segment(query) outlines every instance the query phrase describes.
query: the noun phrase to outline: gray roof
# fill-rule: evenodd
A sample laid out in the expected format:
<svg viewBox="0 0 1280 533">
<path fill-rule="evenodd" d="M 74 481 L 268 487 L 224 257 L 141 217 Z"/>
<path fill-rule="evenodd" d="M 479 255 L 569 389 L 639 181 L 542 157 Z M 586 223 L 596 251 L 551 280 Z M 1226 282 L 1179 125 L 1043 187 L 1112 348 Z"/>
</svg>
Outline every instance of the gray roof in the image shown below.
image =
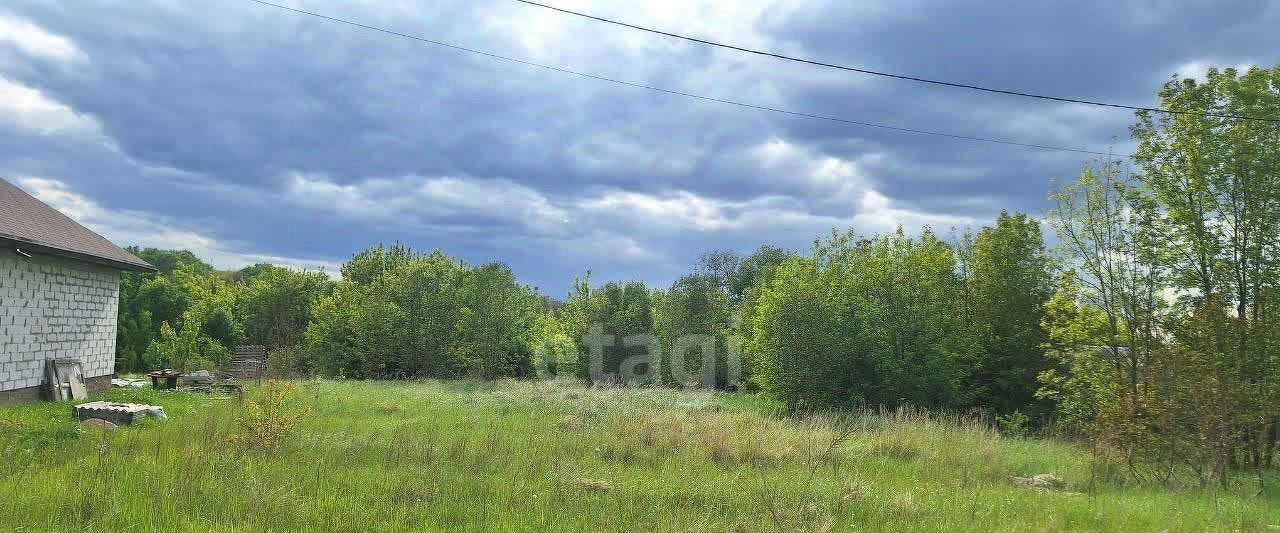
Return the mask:
<svg viewBox="0 0 1280 533">
<path fill-rule="evenodd" d="M 0 247 L 13 247 L 27 252 L 61 256 L 109 266 L 125 270 L 149 272 L 156 271 L 154 267 L 27 193 L 4 179 L 0 179 Z"/>
</svg>

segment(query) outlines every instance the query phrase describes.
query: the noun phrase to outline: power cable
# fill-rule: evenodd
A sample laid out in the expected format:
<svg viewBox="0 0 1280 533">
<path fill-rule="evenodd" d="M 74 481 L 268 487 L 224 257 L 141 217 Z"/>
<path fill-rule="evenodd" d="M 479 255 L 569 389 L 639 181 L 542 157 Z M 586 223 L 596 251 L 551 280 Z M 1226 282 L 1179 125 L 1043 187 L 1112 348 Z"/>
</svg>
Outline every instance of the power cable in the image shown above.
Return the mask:
<svg viewBox="0 0 1280 533">
<path fill-rule="evenodd" d="M 1273 118 L 1146 107 L 1032 93 L 919 77 L 796 57 L 719 42 L 675 33 L 598 16 L 529 0 L 513 0 L 521 3 L 619 26 L 711 46 L 788 61 L 901 80 L 1007 95 L 1069 103 L 1160 113 L 1270 122 L 1280 122 L 1280 119 Z"/>
<path fill-rule="evenodd" d="M 1038 149 L 1108 156 L 1106 152 L 1084 149 L 1013 141 L 1001 139 L 956 134 L 876 123 L 747 103 L 637 83 L 529 61 L 409 34 L 269 2 L 265 0 L 246 0 L 259 4 L 365 29 L 415 40 L 435 45 L 501 60 L 631 87 L 740 107 L 788 115 L 902 132 Z"/>
</svg>

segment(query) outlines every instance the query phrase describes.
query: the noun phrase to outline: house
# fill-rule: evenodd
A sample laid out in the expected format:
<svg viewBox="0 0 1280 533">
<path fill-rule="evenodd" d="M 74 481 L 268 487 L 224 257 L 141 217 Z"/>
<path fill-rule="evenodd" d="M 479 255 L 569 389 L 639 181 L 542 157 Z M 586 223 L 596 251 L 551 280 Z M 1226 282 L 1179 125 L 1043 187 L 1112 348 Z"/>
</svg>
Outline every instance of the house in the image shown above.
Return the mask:
<svg viewBox="0 0 1280 533">
<path fill-rule="evenodd" d="M 121 271 L 153 272 L 152 266 L 4 180 L 0 178 L 0 403 L 38 399 L 44 396 L 45 360 L 55 358 L 73 358 L 81 361 L 88 388 L 93 391 L 107 388 L 114 373 L 117 314 Z"/>
</svg>

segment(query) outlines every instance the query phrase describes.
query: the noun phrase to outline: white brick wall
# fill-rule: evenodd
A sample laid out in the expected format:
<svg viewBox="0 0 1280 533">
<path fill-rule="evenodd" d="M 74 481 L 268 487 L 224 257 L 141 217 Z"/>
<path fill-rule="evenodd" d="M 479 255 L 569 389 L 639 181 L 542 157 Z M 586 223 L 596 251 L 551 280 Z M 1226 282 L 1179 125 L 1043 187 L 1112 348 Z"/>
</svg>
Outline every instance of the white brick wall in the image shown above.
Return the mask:
<svg viewBox="0 0 1280 533">
<path fill-rule="evenodd" d="M 0 391 L 37 386 L 44 381 L 44 360 L 57 357 L 81 359 L 87 378 L 114 374 L 116 330 L 120 275 L 118 270 L 69 259 L 37 255 L 31 258 L 20 257 L 10 249 L 0 249 Z"/>
</svg>

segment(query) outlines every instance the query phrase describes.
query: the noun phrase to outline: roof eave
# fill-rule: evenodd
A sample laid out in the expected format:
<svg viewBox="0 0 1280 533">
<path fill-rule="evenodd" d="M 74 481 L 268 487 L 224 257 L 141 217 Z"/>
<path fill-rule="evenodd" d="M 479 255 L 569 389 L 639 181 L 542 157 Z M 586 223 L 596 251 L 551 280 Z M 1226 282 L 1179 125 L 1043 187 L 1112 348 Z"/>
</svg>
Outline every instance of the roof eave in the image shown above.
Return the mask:
<svg viewBox="0 0 1280 533">
<path fill-rule="evenodd" d="M 144 262 L 132 262 L 103 257 L 78 251 L 64 249 L 42 244 L 37 242 L 3 236 L 0 236 L 0 246 L 7 247 L 12 247 L 23 251 L 68 258 L 90 263 L 97 264 L 127 271 L 152 273 L 157 272 L 156 268 Z"/>
</svg>

